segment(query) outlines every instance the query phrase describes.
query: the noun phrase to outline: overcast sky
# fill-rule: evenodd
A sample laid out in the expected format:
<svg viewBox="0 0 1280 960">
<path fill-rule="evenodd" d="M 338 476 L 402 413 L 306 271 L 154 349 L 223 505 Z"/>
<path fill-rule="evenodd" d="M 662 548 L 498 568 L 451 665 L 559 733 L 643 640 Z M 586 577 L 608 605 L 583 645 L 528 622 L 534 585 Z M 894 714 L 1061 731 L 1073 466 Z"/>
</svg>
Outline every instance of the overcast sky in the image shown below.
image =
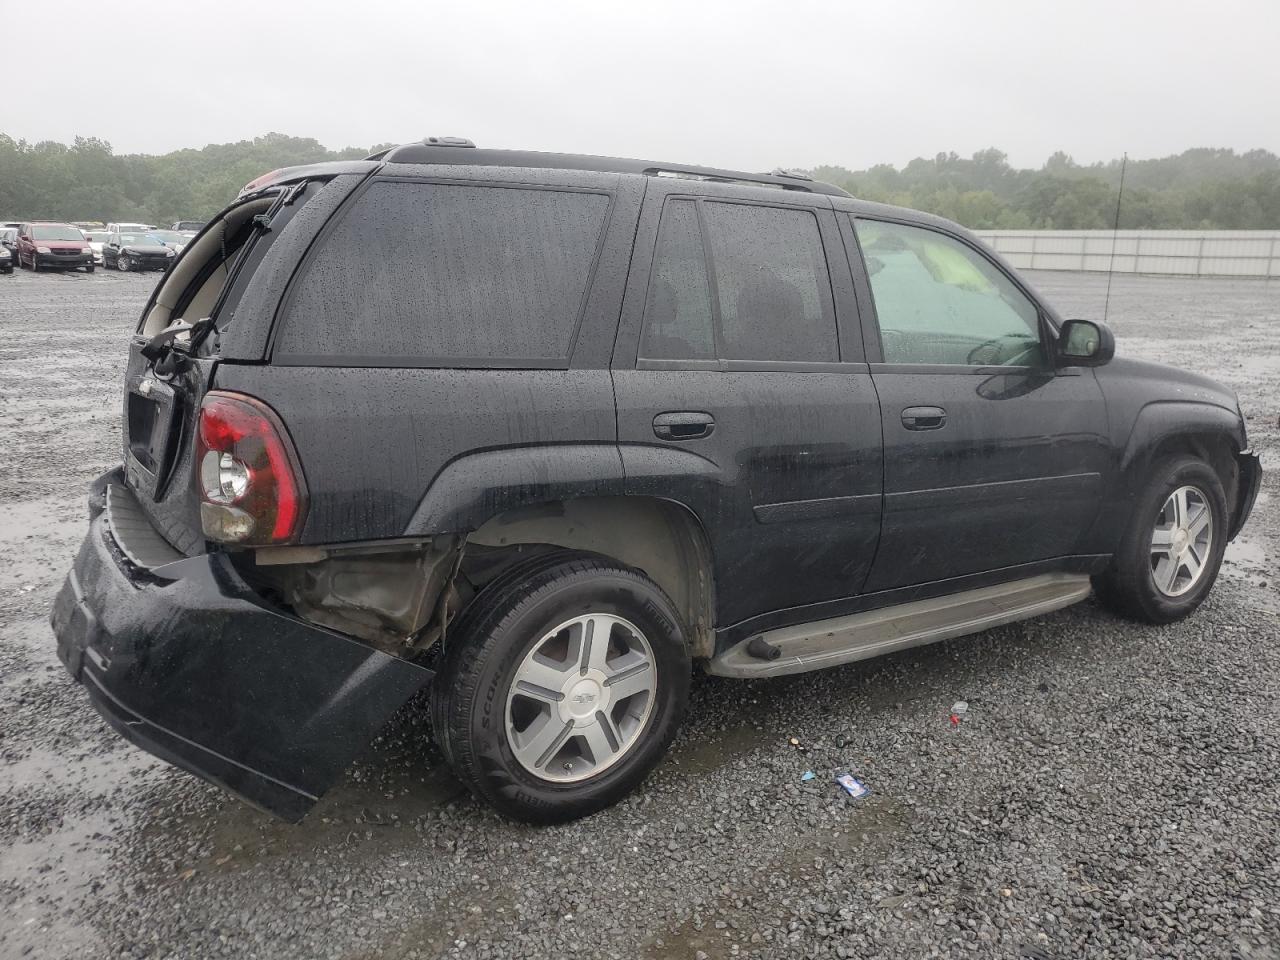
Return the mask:
<svg viewBox="0 0 1280 960">
<path fill-rule="evenodd" d="M 1038 166 L 1058 148 L 1084 163 L 1118 156 L 1157 157 L 1195 146 L 1280 149 L 1280 0 L 1220 0 L 1216 2 L 881 0 L 874 2 L 578 2 L 366 3 L 282 0 L 73 4 L 0 0 L 7 93 L 0 108 L 0 132 L 31 141 L 97 135 L 119 152 L 155 152 L 249 138 L 271 131 L 314 137 L 330 147 L 416 140 L 429 133 L 467 136 L 482 146 L 598 153 L 752 169 L 831 163 L 854 167 L 998 145 L 1017 166 Z"/>
</svg>

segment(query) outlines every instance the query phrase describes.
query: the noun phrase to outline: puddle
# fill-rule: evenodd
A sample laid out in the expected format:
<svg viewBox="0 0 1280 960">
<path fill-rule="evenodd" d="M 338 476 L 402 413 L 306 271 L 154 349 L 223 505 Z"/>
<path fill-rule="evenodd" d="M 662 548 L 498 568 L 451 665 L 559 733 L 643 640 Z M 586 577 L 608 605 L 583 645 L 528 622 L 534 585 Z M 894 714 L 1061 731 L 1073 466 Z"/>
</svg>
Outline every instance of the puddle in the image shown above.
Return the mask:
<svg viewBox="0 0 1280 960">
<path fill-rule="evenodd" d="M 139 825 L 143 836 L 162 840 L 158 849 L 181 848 L 185 837 L 198 835 L 210 855 L 184 864 L 205 873 L 229 872 L 269 859 L 304 860 L 350 841 L 358 841 L 362 857 L 396 854 L 422 841 L 414 827 L 446 805 L 469 797 L 469 791 L 454 775 L 435 750 L 423 720 L 414 713 L 408 717 L 396 716 L 382 739 L 363 753 L 298 825 L 282 822 L 187 774 L 176 771 L 152 792 L 156 799 Z M 138 865 L 147 872 L 166 873 L 170 868 L 161 862 Z"/>
<path fill-rule="evenodd" d="M 705 733 L 692 724 L 689 739 L 668 754 L 659 770 L 669 774 L 674 773 L 685 777 L 703 775 L 768 743 L 776 741 L 777 737 L 747 725 L 732 727 L 727 730 Z"/>
<path fill-rule="evenodd" d="M 1267 559 L 1267 552 L 1263 544 L 1240 535 L 1236 540 L 1227 545 L 1223 558 L 1224 563 L 1229 565 L 1256 569 L 1264 567 Z"/>
<path fill-rule="evenodd" d="M 776 920 L 751 902 L 765 896 L 779 876 L 793 882 L 796 887 L 810 886 L 821 868 L 814 863 L 853 855 L 875 861 L 887 847 L 897 844 L 910 825 L 907 817 L 895 804 L 880 796 L 861 802 L 837 800 L 843 815 L 839 827 L 816 826 L 799 836 L 789 837 L 785 848 L 762 863 L 749 865 L 742 873 L 742 884 L 697 906 L 697 914 L 705 919 L 701 925 L 687 919 L 667 935 L 654 936 L 641 955 L 652 960 L 673 960 L 704 954 L 711 958 L 729 958 L 749 954 L 749 935 L 771 926 Z M 747 901 L 748 906 L 736 906 L 738 899 Z M 775 938 L 774 947 L 786 941 Z M 726 923 L 718 928 L 713 921 Z"/>
<path fill-rule="evenodd" d="M 96 813 L 67 817 L 61 824 L 42 836 L 0 848 L 0 894 L 15 894 L 6 904 L 6 924 L 0 927 L 0 955 L 41 957 L 56 956 L 105 956 L 102 942 L 92 927 L 82 920 L 85 899 L 120 895 L 119 885 L 110 871 L 109 843 L 114 827 L 106 814 Z"/>
<path fill-rule="evenodd" d="M 11 601 L 24 597 L 42 586 L 57 586 L 68 568 L 86 528 L 86 513 L 81 500 L 58 496 L 10 503 L 6 507 L 6 522 L 0 525 L 0 595 Z"/>
<path fill-rule="evenodd" d="M 98 746 L 91 754 L 80 754 L 72 750 L 62 752 L 38 747 L 16 760 L 0 760 L 0 786 L 6 784 L 34 791 L 74 789 L 78 795 L 90 797 L 107 796 L 121 788 L 127 781 L 164 767 L 163 762 L 140 750 L 129 746 L 103 752 Z"/>
</svg>

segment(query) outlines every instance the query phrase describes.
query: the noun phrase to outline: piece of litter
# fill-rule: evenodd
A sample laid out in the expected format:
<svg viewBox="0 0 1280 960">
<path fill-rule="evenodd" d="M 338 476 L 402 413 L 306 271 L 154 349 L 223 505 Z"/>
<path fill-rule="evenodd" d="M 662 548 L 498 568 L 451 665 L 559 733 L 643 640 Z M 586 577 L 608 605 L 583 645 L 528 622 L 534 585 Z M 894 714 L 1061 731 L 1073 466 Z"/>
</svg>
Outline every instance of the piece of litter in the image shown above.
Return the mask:
<svg viewBox="0 0 1280 960">
<path fill-rule="evenodd" d="M 953 727 L 958 726 L 966 717 L 968 710 L 968 704 L 964 701 L 957 701 L 951 709 L 950 718 L 950 722 Z"/>
<path fill-rule="evenodd" d="M 809 781 L 815 779 L 816 775 L 812 770 L 807 770 L 802 774 L 801 779 L 803 781 Z"/>
<path fill-rule="evenodd" d="M 869 788 L 862 782 L 850 774 L 838 774 L 835 779 L 850 797 L 857 799 L 864 797 L 870 793 Z"/>
</svg>

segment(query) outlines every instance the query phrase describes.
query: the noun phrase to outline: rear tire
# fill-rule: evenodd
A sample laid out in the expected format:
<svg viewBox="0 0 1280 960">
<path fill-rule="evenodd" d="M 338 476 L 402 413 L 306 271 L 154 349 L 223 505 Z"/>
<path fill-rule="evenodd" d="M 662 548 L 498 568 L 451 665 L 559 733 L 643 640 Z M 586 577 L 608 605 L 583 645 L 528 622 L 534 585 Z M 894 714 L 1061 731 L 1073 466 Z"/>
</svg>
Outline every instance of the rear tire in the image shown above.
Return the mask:
<svg viewBox="0 0 1280 960">
<path fill-rule="evenodd" d="M 1105 604 L 1121 616 L 1148 623 L 1165 624 L 1190 616 L 1206 598 L 1216 579 L 1227 540 L 1227 505 L 1220 479 L 1212 467 L 1199 458 L 1184 455 L 1158 462 L 1147 484 L 1135 499 L 1132 518 L 1108 571 L 1094 578 L 1095 589 Z"/>
<path fill-rule="evenodd" d="M 446 637 L 446 649 L 434 684 L 432 710 L 434 736 L 452 767 L 473 792 L 509 817 L 533 823 L 563 822 L 593 813 L 618 801 L 638 785 L 666 752 L 684 713 L 690 681 L 690 657 L 679 615 L 663 591 L 643 574 L 602 558 L 566 558 L 562 556 L 494 583 L 479 594 Z"/>
</svg>

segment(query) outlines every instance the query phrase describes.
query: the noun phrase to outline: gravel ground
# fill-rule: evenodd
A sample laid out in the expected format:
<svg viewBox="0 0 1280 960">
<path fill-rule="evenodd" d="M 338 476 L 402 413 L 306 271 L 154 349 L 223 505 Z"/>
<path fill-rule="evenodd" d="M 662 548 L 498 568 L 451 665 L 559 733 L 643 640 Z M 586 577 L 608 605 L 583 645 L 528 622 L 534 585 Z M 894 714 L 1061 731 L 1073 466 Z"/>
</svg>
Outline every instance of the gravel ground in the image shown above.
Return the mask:
<svg viewBox="0 0 1280 960">
<path fill-rule="evenodd" d="M 696 680 L 687 725 L 669 758 L 634 797 L 581 823 L 541 830 L 504 822 L 465 794 L 432 750 L 422 707 L 409 707 L 300 827 L 282 825 L 126 744 L 106 728 L 56 661 L 46 613 L 85 529 L 84 484 L 117 461 L 123 341 L 155 277 L 106 273 L 65 276 L 0 276 L 0 680 L 0 957 L 312 958 L 553 957 L 1280 957 L 1280 523 L 1279 473 L 1270 472 L 1250 526 L 1232 548 L 1215 592 L 1192 619 L 1165 629 L 1120 622 L 1091 601 L 1044 618 L 834 671 L 768 681 Z M 1253 441 L 1276 471 L 1280 401 L 1280 281 L 1115 278 L 1110 313 L 1121 351 L 1206 371 L 1239 390 Z M 1032 279 L 1071 315 L 1100 315 L 1105 277 L 1041 273 Z M 845 798 L 831 780 L 841 770 L 863 777 L 873 792 L 860 802 Z M 951 729 L 948 709 L 961 698 L 971 705 L 967 722 Z"/>
</svg>

